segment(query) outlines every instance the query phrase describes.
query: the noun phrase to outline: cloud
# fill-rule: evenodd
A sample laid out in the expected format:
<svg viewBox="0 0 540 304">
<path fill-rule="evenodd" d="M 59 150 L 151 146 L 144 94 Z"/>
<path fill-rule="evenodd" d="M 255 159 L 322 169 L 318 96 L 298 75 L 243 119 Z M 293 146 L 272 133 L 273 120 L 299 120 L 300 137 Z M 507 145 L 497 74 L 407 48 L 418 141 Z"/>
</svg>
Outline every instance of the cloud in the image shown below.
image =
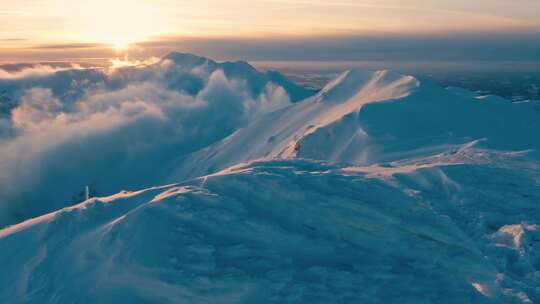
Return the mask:
<svg viewBox="0 0 540 304">
<path fill-rule="evenodd" d="M 163 60 L 154 64 L 130 66 L 108 70 L 69 70 L 30 79 L 35 73 L 29 73 L 10 80 L 21 85 L 12 87 L 17 103 L 6 118 L 0 118 L 0 218 L 0 226 L 12 223 L 72 204 L 81 200 L 81 192 L 87 184 L 98 195 L 112 194 L 124 189 L 137 189 L 160 183 L 185 156 L 194 151 L 205 147 L 227 136 L 262 113 L 291 104 L 287 93 L 282 87 L 268 81 L 259 93 L 253 94 L 248 78 L 227 76 L 226 70 L 203 64 L 188 68 L 170 60 Z"/>
<path fill-rule="evenodd" d="M 540 61 L 540 32 L 523 31 L 519 32 L 506 32 L 502 31 L 498 33 L 479 32 L 469 33 L 407 34 L 374 33 L 369 34 L 331 35 L 270 38 L 205 38 L 163 37 L 150 41 L 140 43 L 140 47 L 151 53 L 167 52 L 174 49 L 183 49 L 187 51 L 203 54 L 207 56 L 223 58 L 244 58 L 252 60 L 386 60 L 497 60 Z"/>
<path fill-rule="evenodd" d="M 140 66 L 145 67 L 149 65 L 157 63 L 161 61 L 161 59 L 157 57 L 152 57 L 142 60 L 131 60 L 127 57 L 126 57 L 122 59 L 121 58 L 117 58 L 109 60 L 110 64 L 110 68 L 115 69 L 119 68 L 132 67 L 138 67 L 136 66 L 142 67 Z"/>
<path fill-rule="evenodd" d="M 102 48 L 109 47 L 108 45 L 100 43 L 73 43 L 69 44 L 53 44 L 34 46 L 30 48 L 35 49 L 58 49 L 60 50 L 77 49 Z"/>
<path fill-rule="evenodd" d="M 27 67 L 22 68 L 21 70 L 9 71 L 0 68 L 0 80 L 13 79 L 20 79 L 43 76 L 53 74 L 59 71 L 68 70 L 78 69 L 82 69 L 82 67 L 76 64 L 72 64 L 68 67 L 64 67 L 38 64 Z"/>
<path fill-rule="evenodd" d="M 62 105 L 58 99 L 54 97 L 50 89 L 34 88 L 27 92 L 22 98 L 20 105 L 12 110 L 12 123 L 15 128 L 24 131 L 29 131 L 38 130 L 42 124 L 48 124 L 51 119 L 56 118 L 60 111 L 61 113 Z"/>
<path fill-rule="evenodd" d="M 0 41 L 5 42 L 17 42 L 28 41 L 28 39 L 18 38 L 0 38 Z"/>
<path fill-rule="evenodd" d="M 382 60 L 386 61 L 393 60 L 450 60 L 531 61 L 540 61 L 540 30 L 534 30 L 502 28 L 496 33 L 487 31 L 483 32 L 445 32 L 426 34 L 374 32 L 366 33 L 342 32 L 342 34 L 326 35 L 292 35 L 249 37 L 223 37 L 169 36 L 155 37 L 144 42 L 134 43 L 124 52 L 130 54 L 132 58 L 145 58 L 164 55 L 175 50 L 200 54 L 210 57 L 229 60 L 239 58 L 250 60 L 347 60 Z M 107 45 L 77 44 L 66 44 L 64 45 L 46 45 L 41 48 L 21 48 L 0 50 L 1 55 L 14 61 L 35 60 L 63 60 L 70 57 L 82 62 L 107 63 L 110 57 L 119 56 L 114 49 Z"/>
<path fill-rule="evenodd" d="M 0 10 L 0 16 L 4 15 L 5 16 L 19 16 L 27 14 L 25 13 L 27 12 L 16 10 Z"/>
</svg>

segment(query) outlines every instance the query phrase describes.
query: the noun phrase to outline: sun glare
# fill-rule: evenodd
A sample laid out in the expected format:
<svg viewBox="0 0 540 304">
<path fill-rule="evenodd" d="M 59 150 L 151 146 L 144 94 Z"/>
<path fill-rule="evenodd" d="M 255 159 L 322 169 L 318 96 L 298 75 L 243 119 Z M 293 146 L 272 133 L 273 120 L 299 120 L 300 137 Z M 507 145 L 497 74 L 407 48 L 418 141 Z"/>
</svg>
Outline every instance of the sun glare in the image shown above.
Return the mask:
<svg viewBox="0 0 540 304">
<path fill-rule="evenodd" d="M 163 19 L 160 6 L 155 5 L 152 1 L 148 0 L 133 1 L 129 0 L 95 0 L 91 1 L 72 1 L 63 9 L 66 14 L 77 20 L 78 25 L 76 31 L 67 30 L 62 36 L 75 40 L 99 43 L 109 45 L 111 49 L 118 51 L 124 51 L 128 49 L 135 43 L 147 40 L 150 37 L 162 35 L 165 31 L 165 27 L 161 21 Z M 99 22 L 97 22 L 95 16 L 99 16 Z"/>
<path fill-rule="evenodd" d="M 129 43 L 122 41 L 116 41 L 113 46 L 116 51 L 123 51 L 129 48 Z"/>
</svg>

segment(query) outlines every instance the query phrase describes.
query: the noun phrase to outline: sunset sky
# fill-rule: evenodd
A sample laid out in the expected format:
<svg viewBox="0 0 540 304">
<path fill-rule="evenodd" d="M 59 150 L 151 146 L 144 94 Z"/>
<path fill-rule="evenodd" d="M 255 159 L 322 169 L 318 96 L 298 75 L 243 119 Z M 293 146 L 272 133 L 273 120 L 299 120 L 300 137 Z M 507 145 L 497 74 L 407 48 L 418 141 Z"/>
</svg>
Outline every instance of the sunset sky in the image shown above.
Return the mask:
<svg viewBox="0 0 540 304">
<path fill-rule="evenodd" d="M 256 51 L 261 59 L 285 59 L 295 57 L 295 52 L 307 51 L 297 44 L 310 46 L 313 59 L 328 57 L 331 52 L 346 53 L 353 59 L 374 53 L 374 49 L 394 52 L 398 49 L 417 50 L 416 58 L 425 56 L 425 49 L 417 46 L 447 49 L 446 44 L 451 48 L 476 50 L 475 41 L 481 41 L 482 51 L 487 47 L 498 50 L 494 57 L 518 57 L 522 59 L 537 59 L 534 55 L 540 48 L 535 40 L 540 36 L 540 1 L 534 0 L 456 0 L 452 1 L 434 0 L 260 0 L 256 1 L 240 0 L 138 0 L 96 0 L 90 1 L 56 0 L 0 0 L 0 61 L 41 60 L 56 60 L 67 57 L 92 59 L 127 53 L 131 55 L 158 56 L 171 49 L 196 51 L 219 57 L 248 56 Z M 272 56 L 263 56 L 266 49 Z M 287 48 L 291 53 L 278 51 Z M 427 54 L 430 59 L 435 54 Z"/>
</svg>

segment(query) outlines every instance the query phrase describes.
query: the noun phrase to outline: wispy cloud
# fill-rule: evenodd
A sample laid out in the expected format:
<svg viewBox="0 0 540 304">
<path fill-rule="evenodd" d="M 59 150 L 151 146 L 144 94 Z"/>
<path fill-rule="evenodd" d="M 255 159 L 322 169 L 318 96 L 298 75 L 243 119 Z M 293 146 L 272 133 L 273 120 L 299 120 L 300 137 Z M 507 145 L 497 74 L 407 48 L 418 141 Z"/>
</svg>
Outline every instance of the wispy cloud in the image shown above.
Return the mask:
<svg viewBox="0 0 540 304">
<path fill-rule="evenodd" d="M 25 15 L 26 13 L 25 11 L 13 10 L 0 10 L 0 16 L 16 16 Z"/>
<path fill-rule="evenodd" d="M 36 49 L 54 49 L 58 50 L 65 49 L 88 49 L 92 48 L 109 47 L 111 47 L 106 44 L 96 43 L 71 43 L 67 44 L 53 44 L 43 45 L 33 46 L 29 48 Z"/>
<path fill-rule="evenodd" d="M 5 42 L 21 42 L 28 41 L 28 39 L 18 38 L 0 38 L 0 41 Z"/>
</svg>

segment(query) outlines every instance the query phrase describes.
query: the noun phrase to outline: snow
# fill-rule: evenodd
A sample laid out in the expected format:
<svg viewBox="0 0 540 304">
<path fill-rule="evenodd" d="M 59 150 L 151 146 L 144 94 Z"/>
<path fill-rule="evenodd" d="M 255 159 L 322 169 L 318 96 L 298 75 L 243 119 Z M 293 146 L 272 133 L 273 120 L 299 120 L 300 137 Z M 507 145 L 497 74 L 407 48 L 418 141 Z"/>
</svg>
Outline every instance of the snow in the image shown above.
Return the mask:
<svg viewBox="0 0 540 304">
<path fill-rule="evenodd" d="M 327 85 L 322 91 L 301 101 L 286 104 L 264 91 L 267 77 L 280 89 L 291 93 L 290 82 L 280 75 L 263 75 L 244 62 L 220 63 L 194 55 L 173 53 L 156 64 L 175 67 L 157 80 L 168 79 L 178 92 L 197 88 L 193 75 L 206 79 L 194 96 L 202 102 L 234 101 L 220 105 L 248 109 L 257 103 L 257 111 L 210 142 L 194 130 L 222 123 L 213 116 L 227 109 L 218 106 L 189 117 L 190 107 L 178 109 L 150 103 L 158 113 L 195 123 L 192 133 L 171 133 L 189 138 L 163 150 L 157 146 L 139 151 L 138 162 L 147 159 L 148 170 L 127 172 L 132 179 L 124 179 L 122 172 L 107 177 L 107 168 L 103 169 L 103 182 L 140 180 L 125 187 L 153 182 L 158 186 L 93 198 L 73 205 L 35 196 L 28 204 L 53 210 L 0 229 L 0 302 L 15 303 L 142 302 L 171 303 L 540 303 L 540 139 L 535 132 L 540 129 L 538 103 L 512 103 L 498 97 L 482 96 L 457 88 L 443 88 L 424 80 L 387 71 L 348 70 Z M 116 72 L 114 77 L 143 77 L 129 68 Z M 108 95 L 87 106 L 99 107 L 116 101 Z M 164 132 L 179 125 L 166 123 L 156 129 Z M 168 93 L 166 105 L 181 97 Z M 40 194 L 31 184 L 19 186 Z M 260 95 L 273 101 L 264 106 Z M 231 91 L 246 98 L 230 98 Z M 242 85 L 228 85 L 241 79 Z M 219 76 L 224 82 L 210 80 Z"/>
<path fill-rule="evenodd" d="M 291 158 L 295 157 L 321 160 L 345 164 L 368 165 L 399 160 L 421 155 L 426 156 L 451 151 L 473 142 L 489 148 L 520 151 L 540 148 L 540 138 L 531 134 L 530 130 L 540 129 L 540 122 L 535 104 L 514 104 L 490 98 L 480 100 L 439 87 L 432 83 L 386 71 L 353 71 L 344 73 L 331 82 L 317 95 L 302 102 L 268 114 L 257 119 L 220 142 L 193 154 L 177 169 L 171 180 L 195 177 L 228 167 L 240 162 L 256 159 Z"/>
<path fill-rule="evenodd" d="M 88 301 L 105 302 L 116 300 L 131 301 L 175 301 L 231 303 L 246 302 L 288 302 L 368 301 L 374 297 L 391 301 L 400 299 L 411 302 L 422 297 L 434 301 L 438 298 L 483 299 L 470 287 L 472 281 L 492 287 L 496 278 L 493 267 L 486 262 L 477 248 L 448 218 L 438 215 L 419 201 L 382 182 L 357 175 L 344 175 L 323 164 L 301 161 L 252 163 L 229 173 L 207 176 L 201 188 L 202 179 L 158 189 L 151 189 L 134 195 L 92 200 L 39 220 L 21 230 L 4 232 L 1 241 L 7 250 L 1 257 L 11 256 L 15 250 L 24 254 L 22 258 L 40 262 L 19 272 L 19 256 L 7 268 L 11 278 L 1 283 L 4 288 L 0 298 L 42 302 L 53 298 L 59 302 L 71 302 L 83 298 Z M 59 291 L 54 286 L 67 283 L 71 276 L 77 277 Z M 70 265 L 67 270 L 53 271 L 61 265 Z M 369 291 L 357 287 L 371 285 Z"/>
</svg>

